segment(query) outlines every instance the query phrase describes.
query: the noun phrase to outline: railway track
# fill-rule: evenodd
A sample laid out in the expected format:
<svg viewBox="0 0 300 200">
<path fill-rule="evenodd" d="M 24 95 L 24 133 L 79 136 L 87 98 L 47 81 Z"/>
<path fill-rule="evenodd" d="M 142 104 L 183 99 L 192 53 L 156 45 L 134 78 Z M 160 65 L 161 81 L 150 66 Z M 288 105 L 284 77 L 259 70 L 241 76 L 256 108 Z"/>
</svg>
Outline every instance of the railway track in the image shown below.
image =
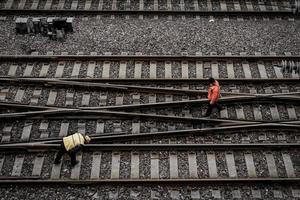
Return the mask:
<svg viewBox="0 0 300 200">
<path fill-rule="evenodd" d="M 1 12 L 8 13 L 16 12 L 25 14 L 28 13 L 32 14 L 35 13 L 52 13 L 93 14 L 105 13 L 128 14 L 146 14 L 150 13 L 159 14 L 225 14 L 265 14 L 270 15 L 274 14 L 277 15 L 292 14 L 292 3 L 289 1 L 250 1 L 213 1 L 209 0 L 205 1 L 191 0 L 184 0 L 176 1 L 168 0 L 164 1 L 156 0 L 151 1 L 139 0 L 115 1 L 102 0 L 98 1 L 92 0 L 74 0 L 70 1 L 62 0 L 58 1 L 48 0 L 47 1 L 43 0 L 28 1 L 24 0 L 16 1 L 10 0 L 6 0 L 1 2 L 0 6 Z"/>
<path fill-rule="evenodd" d="M 114 145 L 96 144 L 85 145 L 85 150 L 90 152 L 85 152 L 78 154 L 77 159 L 82 162 L 66 174 L 64 169 L 68 167 L 68 162 L 58 165 L 51 165 L 55 153 L 46 153 L 43 151 L 48 151 L 59 148 L 59 145 L 43 144 L 37 144 L 1 145 L 0 149 L 6 153 L 1 155 L 1 163 L 6 166 L 5 170 L 1 170 L 3 176 L 23 177 L 38 176 L 40 180 L 37 181 L 57 180 L 67 182 L 75 179 L 80 184 L 84 184 L 83 180 L 95 179 L 99 182 L 113 182 L 124 181 L 129 182 L 134 178 L 138 182 L 146 182 L 150 179 L 157 179 L 171 182 L 177 180 L 185 182 L 219 181 L 240 182 L 247 181 L 247 179 L 255 178 L 254 181 L 267 181 L 263 178 L 268 178 L 268 181 L 298 181 L 299 167 L 297 161 L 299 158 L 298 152 L 299 148 L 299 143 L 293 144 L 276 144 L 118 144 Z M 21 150 L 23 155 L 8 152 L 15 151 Z M 25 153 L 24 150 L 31 151 L 41 151 L 37 153 Z M 9 177 L 6 181 L 2 180 L 7 183 L 11 181 L 13 183 L 13 179 L 9 181 Z M 43 162 L 47 163 L 44 170 Z M 32 183 L 36 180 L 30 178 Z"/>
<path fill-rule="evenodd" d="M 51 191 L 60 198 L 69 199 L 263 199 L 300 199 L 300 167 L 299 146 L 300 108 L 299 104 L 300 92 L 299 74 L 282 72 L 279 66 L 284 59 L 300 67 L 300 57 L 297 49 L 290 42 L 297 43 L 295 35 L 282 37 L 280 31 L 283 25 L 286 32 L 296 29 L 298 18 L 293 14 L 291 1 L 251 1 L 145 0 L 110 1 L 106 0 L 5 0 L 0 2 L 1 23 L 9 29 L 0 54 L 17 54 L 0 56 L 0 194 L 3 198 L 40 199 L 49 198 Z M 67 36 L 66 41 L 60 43 L 36 35 L 36 42 L 31 35 L 17 35 L 14 39 L 26 42 L 19 46 L 10 43 L 13 27 L 9 22 L 16 16 L 39 16 L 43 15 L 74 16 L 74 33 Z M 85 133 L 91 136 L 92 143 L 84 146 L 83 151 L 76 156 L 80 163 L 71 169 L 69 157 L 64 156 L 62 164 L 53 165 L 54 158 L 63 137 L 75 132 Z M 210 76 L 220 81 L 222 98 L 220 102 L 224 109 L 207 119 L 202 117 L 206 109 L 207 80 Z M 186 29 L 202 32 L 192 39 L 178 33 L 190 23 L 195 25 Z M 260 39 L 261 34 L 270 31 L 270 23 L 274 28 L 268 38 Z M 238 38 L 225 38 L 227 29 Z M 156 38 L 158 43 L 164 44 L 163 48 L 149 42 Z M 222 36 L 223 40 L 215 44 L 215 35 Z M 176 38 L 182 38 L 183 45 L 175 44 Z M 160 36 L 170 31 L 169 40 Z M 207 37 L 207 29 L 214 34 Z M 120 24 L 113 28 L 114 20 Z M 105 26 L 105 31 L 95 28 Z M 163 22 L 158 24 L 153 18 Z M 238 36 L 243 33 L 244 38 Z"/>
<path fill-rule="evenodd" d="M 128 79 L 145 80 L 167 79 L 184 80 L 194 78 L 199 79 L 214 76 L 215 78 L 246 79 L 299 78 L 299 74 L 294 73 L 282 73 L 281 68 L 275 66 L 283 60 L 289 60 L 299 64 L 299 56 L 286 52 L 285 56 L 275 55 L 262 55 L 258 51 L 256 55 L 228 55 L 224 56 L 220 55 L 216 55 L 204 56 L 200 55 L 166 56 L 116 55 L 107 56 L 103 55 L 61 55 L 19 56 L 15 55 L 7 56 L 4 55 L 0 57 L 2 67 L 1 76 L 18 77 L 24 77 L 71 78 L 76 79 L 76 78 L 113 79 L 119 79 L 123 81 Z"/>
</svg>

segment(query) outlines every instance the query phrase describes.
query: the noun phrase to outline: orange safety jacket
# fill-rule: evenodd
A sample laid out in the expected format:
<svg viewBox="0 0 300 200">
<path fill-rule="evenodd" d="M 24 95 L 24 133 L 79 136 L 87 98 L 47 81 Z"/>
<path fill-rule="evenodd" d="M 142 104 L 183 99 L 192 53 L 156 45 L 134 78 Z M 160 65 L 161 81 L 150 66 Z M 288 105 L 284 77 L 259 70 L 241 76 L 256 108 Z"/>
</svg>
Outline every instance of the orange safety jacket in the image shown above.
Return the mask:
<svg viewBox="0 0 300 200">
<path fill-rule="evenodd" d="M 219 84 L 217 80 L 215 80 L 215 83 L 214 81 L 213 86 L 209 87 L 208 92 L 208 99 L 210 100 L 211 104 L 213 104 L 219 99 L 220 95 L 220 89 Z"/>
</svg>

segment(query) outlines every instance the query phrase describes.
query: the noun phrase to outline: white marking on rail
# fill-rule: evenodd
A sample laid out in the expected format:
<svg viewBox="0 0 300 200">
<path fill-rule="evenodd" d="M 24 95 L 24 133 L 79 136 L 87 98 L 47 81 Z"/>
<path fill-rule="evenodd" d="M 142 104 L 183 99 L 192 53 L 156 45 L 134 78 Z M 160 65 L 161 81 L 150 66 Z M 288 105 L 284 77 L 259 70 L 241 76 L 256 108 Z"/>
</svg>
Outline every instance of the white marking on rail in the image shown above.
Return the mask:
<svg viewBox="0 0 300 200">
<path fill-rule="evenodd" d="M 277 1 L 271 0 L 272 10 L 274 11 L 278 11 L 279 9 L 277 3 Z"/>
<path fill-rule="evenodd" d="M 79 61 L 75 61 L 75 63 L 72 69 L 71 77 L 78 77 L 82 63 Z"/>
<path fill-rule="evenodd" d="M 175 190 L 170 190 L 170 196 L 172 200 L 179 200 L 179 191 Z"/>
<path fill-rule="evenodd" d="M 188 155 L 189 170 L 189 174 L 190 178 L 198 178 L 197 167 L 196 152 L 190 152 Z"/>
<path fill-rule="evenodd" d="M 48 133 L 47 129 L 48 129 L 49 124 L 46 120 L 46 122 L 41 122 L 40 125 L 39 129 L 41 132 L 40 138 L 47 138 L 49 134 Z"/>
<path fill-rule="evenodd" d="M 55 75 L 54 77 L 57 78 L 61 78 L 63 74 L 65 65 L 67 63 L 65 61 L 62 61 L 58 62 L 58 63 Z"/>
<path fill-rule="evenodd" d="M 103 8 L 103 0 L 101 0 L 99 1 L 98 10 L 102 10 Z"/>
<path fill-rule="evenodd" d="M 207 10 L 210 11 L 211 11 L 213 7 L 212 4 L 211 0 L 207 0 Z"/>
<path fill-rule="evenodd" d="M 46 77 L 50 66 L 49 63 L 43 63 L 39 76 L 40 77 Z"/>
<path fill-rule="evenodd" d="M 172 10 L 172 4 L 171 0 L 167 0 L 167 10 Z"/>
<path fill-rule="evenodd" d="M 136 61 L 135 63 L 134 72 L 134 78 L 136 79 L 140 79 L 142 74 L 142 63 L 140 61 Z"/>
<path fill-rule="evenodd" d="M 203 78 L 203 62 L 201 61 L 197 61 L 196 64 L 196 78 L 199 79 Z"/>
<path fill-rule="evenodd" d="M 126 78 L 126 77 L 127 62 L 126 61 L 122 61 L 120 62 L 119 73 L 119 78 Z"/>
<path fill-rule="evenodd" d="M 262 120 L 262 115 L 259 105 L 254 105 L 253 109 L 254 117 L 255 120 Z"/>
<path fill-rule="evenodd" d="M 251 1 L 246 1 L 246 6 L 248 11 L 253 11 L 254 9 Z"/>
<path fill-rule="evenodd" d="M 173 179 L 177 179 L 178 177 L 178 164 L 177 153 L 175 152 L 170 152 L 169 159 L 170 174 L 170 178 Z"/>
<path fill-rule="evenodd" d="M 91 96 L 88 92 L 87 94 L 83 94 L 82 99 L 81 105 L 84 106 L 88 106 L 90 102 L 90 96 Z"/>
<path fill-rule="evenodd" d="M 207 159 L 208 165 L 209 177 L 212 178 L 217 178 L 218 176 L 216 162 L 215 153 L 213 152 L 207 152 Z"/>
<path fill-rule="evenodd" d="M 221 11 L 227 11 L 227 6 L 226 1 L 222 0 L 220 0 L 220 3 Z"/>
<path fill-rule="evenodd" d="M 62 160 L 59 164 L 53 164 L 51 174 L 51 179 L 58 179 L 60 178 L 60 174 L 62 166 L 62 162 L 63 164 Z"/>
<path fill-rule="evenodd" d="M 229 175 L 230 178 L 233 178 L 237 177 L 237 174 L 235 162 L 233 152 L 226 152 L 225 155 L 226 162 Z"/>
<path fill-rule="evenodd" d="M 21 140 L 29 140 L 30 135 L 32 127 L 32 122 L 25 122 L 22 133 L 21 138 Z"/>
<path fill-rule="evenodd" d="M 267 163 L 269 174 L 270 177 L 278 177 L 277 167 L 276 166 L 274 157 L 272 153 L 270 152 L 266 152 L 265 155 Z"/>
<path fill-rule="evenodd" d="M 124 97 L 123 94 L 117 94 L 116 99 L 116 105 L 123 105 L 123 101 Z"/>
<path fill-rule="evenodd" d="M 14 99 L 15 102 L 21 102 L 23 98 L 25 90 L 23 89 L 18 89 Z"/>
<path fill-rule="evenodd" d="M 195 12 L 196 11 L 200 10 L 199 9 L 199 5 L 198 0 L 194 0 L 193 3 Z"/>
<path fill-rule="evenodd" d="M 136 134 L 140 133 L 140 122 L 138 121 L 133 121 L 132 126 L 132 134 Z"/>
<path fill-rule="evenodd" d="M 244 111 L 242 106 L 238 105 L 235 109 L 236 111 L 237 119 L 245 119 L 245 116 Z"/>
<path fill-rule="evenodd" d="M 228 118 L 228 112 L 227 107 L 223 106 L 223 108 L 220 112 L 220 117 L 223 118 Z"/>
<path fill-rule="evenodd" d="M 151 179 L 158 179 L 159 177 L 159 157 L 158 153 L 153 153 L 155 152 L 151 153 Z"/>
<path fill-rule="evenodd" d="M 232 191 L 232 198 L 235 199 L 241 199 L 242 197 L 241 198 L 241 193 L 239 189 L 237 188 L 233 190 Z"/>
<path fill-rule="evenodd" d="M 289 178 L 293 178 L 296 177 L 292 161 L 290 155 L 287 153 L 282 153 L 282 157 L 284 162 L 284 164 L 286 171 L 287 175 Z"/>
<path fill-rule="evenodd" d="M 64 9 L 65 1 L 66 0 L 59 0 L 58 4 L 57 9 L 60 10 Z"/>
<path fill-rule="evenodd" d="M 258 62 L 258 67 L 259 73 L 261 78 L 268 78 L 265 66 L 263 62 Z"/>
<path fill-rule="evenodd" d="M 281 190 L 273 190 L 273 197 L 277 199 L 278 198 L 283 198 L 283 195 Z"/>
<path fill-rule="evenodd" d="M 289 118 L 291 120 L 296 120 L 297 118 L 296 110 L 295 110 L 294 106 L 290 105 L 287 105 L 287 109 Z"/>
<path fill-rule="evenodd" d="M 157 62 L 155 61 L 150 61 L 150 77 L 151 79 L 155 79 L 157 76 Z"/>
<path fill-rule="evenodd" d="M 32 172 L 32 176 L 40 176 L 41 174 L 42 169 L 44 161 L 44 156 L 40 155 L 37 155 L 35 158 Z"/>
<path fill-rule="evenodd" d="M 44 8 L 45 10 L 49 10 L 50 9 L 52 4 L 52 0 L 47 0 L 45 5 Z"/>
<path fill-rule="evenodd" d="M 93 156 L 92 161 L 92 165 L 91 174 L 90 178 L 93 179 L 99 179 L 100 171 L 101 167 L 100 169 L 101 159 L 101 152 L 94 152 L 92 158 Z"/>
<path fill-rule="evenodd" d="M 166 63 L 165 61 L 165 78 L 170 79 L 172 78 L 172 67 L 171 62 L 167 61 Z"/>
<path fill-rule="evenodd" d="M 11 176 L 20 176 L 21 174 L 21 172 L 25 156 L 23 155 L 17 155 L 15 158 L 14 165 L 12 171 Z"/>
<path fill-rule="evenodd" d="M 11 137 L 12 125 L 5 124 L 5 125 L 2 131 L 3 131 L 2 136 L 1 142 L 9 142 Z"/>
<path fill-rule="evenodd" d="M 27 77 L 31 75 L 34 65 L 32 63 L 28 63 L 26 66 L 26 67 L 23 74 L 24 77 Z"/>
<path fill-rule="evenodd" d="M 244 72 L 245 78 L 249 79 L 253 78 L 252 77 L 249 64 L 248 62 L 246 63 L 247 62 L 243 63 L 242 62 L 242 67 Z"/>
<path fill-rule="evenodd" d="M 111 167 L 112 165 L 111 174 L 111 179 L 119 179 L 120 171 L 120 153 L 118 152 L 113 152 L 112 155 L 112 162 Z"/>
<path fill-rule="evenodd" d="M 279 120 L 280 118 L 279 112 L 277 106 L 278 105 L 271 105 L 270 107 L 271 115 L 273 120 Z"/>
<path fill-rule="evenodd" d="M 212 189 L 211 192 L 212 197 L 215 199 L 221 199 L 221 193 L 219 189 Z"/>
<path fill-rule="evenodd" d="M 84 10 L 90 10 L 91 6 L 92 0 L 86 0 Z"/>
<path fill-rule="evenodd" d="M 9 73 L 8 71 L 8 76 L 16 76 L 16 73 L 18 65 L 14 64 L 12 64 L 11 66 L 10 64 Z"/>
<path fill-rule="evenodd" d="M 11 9 L 11 8 L 13 4 L 14 0 L 7 0 L 6 4 L 5 5 L 5 9 Z"/>
<path fill-rule="evenodd" d="M 259 0 L 258 3 L 259 3 L 259 7 L 261 11 L 266 11 L 266 9 L 265 2 L 263 0 Z"/>
<path fill-rule="evenodd" d="M 27 0 L 20 0 L 19 4 L 18 5 L 18 9 L 22 9 L 20 10 L 24 9 L 26 1 Z"/>
<path fill-rule="evenodd" d="M 104 133 L 104 122 L 101 121 L 97 121 L 96 130 L 96 134 L 100 134 Z"/>
<path fill-rule="evenodd" d="M 5 155 L 0 155 L 0 172 L 1 172 L 5 158 Z"/>
<path fill-rule="evenodd" d="M 234 10 L 237 11 L 241 11 L 241 9 L 240 2 L 238 0 L 234 0 L 233 4 L 234 2 Z"/>
<path fill-rule="evenodd" d="M 76 10 L 78 6 L 78 0 L 72 0 L 71 9 L 72 10 Z"/>
<path fill-rule="evenodd" d="M 227 70 L 228 78 L 232 79 L 236 77 L 235 76 L 233 65 L 233 62 L 231 61 L 227 61 L 226 66 Z"/>
<path fill-rule="evenodd" d="M 80 175 L 80 171 L 82 162 L 82 153 L 80 153 L 76 155 L 76 160 L 80 162 L 72 168 L 71 173 L 71 177 L 69 178 L 79 180 Z"/>
<path fill-rule="evenodd" d="M 200 200 L 201 197 L 200 194 L 199 190 L 191 190 L 191 199 L 194 200 Z"/>
<path fill-rule="evenodd" d="M 300 189 L 293 189 L 292 187 L 292 194 L 294 198 L 300 198 Z"/>
<path fill-rule="evenodd" d="M 211 67 L 212 77 L 217 78 L 218 80 L 219 76 L 218 63 L 214 62 L 211 64 Z"/>
<path fill-rule="evenodd" d="M 139 179 L 140 175 L 139 174 L 139 161 L 140 163 L 139 157 L 139 153 L 137 152 L 131 152 L 131 178 L 134 179 Z"/>
<path fill-rule="evenodd" d="M 181 11 L 184 11 L 185 9 L 185 0 L 180 0 L 180 7 Z"/>
<path fill-rule="evenodd" d="M 67 92 L 66 97 L 66 106 L 73 106 L 73 102 L 74 94 L 73 92 Z"/>
<path fill-rule="evenodd" d="M 65 122 L 61 123 L 61 124 L 59 136 L 62 137 L 67 136 L 68 135 L 69 123 Z"/>
<path fill-rule="evenodd" d="M 38 104 L 38 101 L 40 96 L 42 92 L 42 90 L 40 89 L 35 89 L 33 93 L 33 95 L 31 99 L 30 98 L 30 103 L 32 104 L 36 104 L 34 105 Z"/>
<path fill-rule="evenodd" d="M 110 70 L 110 68 L 111 62 L 107 61 L 105 61 L 103 65 L 102 76 L 102 78 L 109 78 Z"/>
<path fill-rule="evenodd" d="M 253 189 L 251 190 L 252 196 L 252 198 L 257 199 L 261 199 L 262 198 L 261 195 L 261 191 L 258 189 Z"/>
<path fill-rule="evenodd" d="M 257 177 L 254 163 L 253 156 L 251 152 L 247 153 L 244 154 L 245 158 L 246 165 L 248 173 L 248 176 L 251 177 Z"/>
</svg>

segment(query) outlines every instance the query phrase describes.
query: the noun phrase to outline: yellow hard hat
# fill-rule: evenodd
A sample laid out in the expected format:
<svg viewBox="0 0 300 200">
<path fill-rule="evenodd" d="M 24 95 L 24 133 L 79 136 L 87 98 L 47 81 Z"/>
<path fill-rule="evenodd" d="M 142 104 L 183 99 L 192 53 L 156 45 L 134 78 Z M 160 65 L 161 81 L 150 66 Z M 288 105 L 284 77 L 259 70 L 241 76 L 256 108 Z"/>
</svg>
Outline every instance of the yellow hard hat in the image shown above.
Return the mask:
<svg viewBox="0 0 300 200">
<path fill-rule="evenodd" d="M 87 136 L 83 136 L 85 137 L 85 140 L 88 144 L 91 140 L 91 138 L 90 137 L 86 135 Z"/>
</svg>

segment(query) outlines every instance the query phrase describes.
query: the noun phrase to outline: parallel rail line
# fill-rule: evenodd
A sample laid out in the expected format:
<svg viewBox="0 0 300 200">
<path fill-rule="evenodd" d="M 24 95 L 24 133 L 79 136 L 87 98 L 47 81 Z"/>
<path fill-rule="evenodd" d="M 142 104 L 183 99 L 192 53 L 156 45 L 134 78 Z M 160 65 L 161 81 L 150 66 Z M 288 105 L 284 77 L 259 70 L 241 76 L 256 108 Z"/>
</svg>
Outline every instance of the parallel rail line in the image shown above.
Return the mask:
<svg viewBox="0 0 300 200">
<path fill-rule="evenodd" d="M 115 61 L 125 60 L 144 61 L 151 61 L 155 60 L 159 61 L 163 61 L 167 60 L 172 61 L 184 60 L 189 61 L 207 61 L 214 60 L 218 61 L 227 60 L 232 60 L 237 61 L 235 60 L 258 61 L 270 61 L 293 60 L 300 60 L 300 55 L 200 55 L 141 55 L 0 55 L 0 61 L 14 61 L 12 62 L 21 61 L 57 61 L 64 60 L 73 61 L 77 60 L 81 61 L 90 60 Z"/>
</svg>

